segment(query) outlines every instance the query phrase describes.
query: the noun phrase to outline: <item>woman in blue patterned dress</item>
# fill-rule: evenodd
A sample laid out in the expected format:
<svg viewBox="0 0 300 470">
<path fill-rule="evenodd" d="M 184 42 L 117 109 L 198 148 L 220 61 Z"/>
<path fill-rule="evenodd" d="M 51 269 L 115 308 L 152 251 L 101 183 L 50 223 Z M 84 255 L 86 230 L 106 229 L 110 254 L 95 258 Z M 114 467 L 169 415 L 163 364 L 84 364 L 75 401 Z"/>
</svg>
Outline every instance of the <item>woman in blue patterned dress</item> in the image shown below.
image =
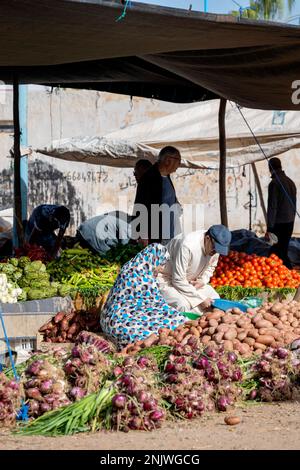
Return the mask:
<svg viewBox="0 0 300 470">
<path fill-rule="evenodd" d="M 155 271 L 159 266 L 164 264 L 168 258 L 168 253 L 166 248 L 159 244 L 153 244 L 148 246 L 123 266 L 119 275 L 109 295 L 105 305 L 101 313 L 100 323 L 103 331 L 121 348 L 131 343 L 144 339 L 153 333 L 158 333 L 159 328 L 165 328 L 174 329 L 185 322 L 187 318 L 166 303 L 159 290 L 156 278 Z"/>
</svg>

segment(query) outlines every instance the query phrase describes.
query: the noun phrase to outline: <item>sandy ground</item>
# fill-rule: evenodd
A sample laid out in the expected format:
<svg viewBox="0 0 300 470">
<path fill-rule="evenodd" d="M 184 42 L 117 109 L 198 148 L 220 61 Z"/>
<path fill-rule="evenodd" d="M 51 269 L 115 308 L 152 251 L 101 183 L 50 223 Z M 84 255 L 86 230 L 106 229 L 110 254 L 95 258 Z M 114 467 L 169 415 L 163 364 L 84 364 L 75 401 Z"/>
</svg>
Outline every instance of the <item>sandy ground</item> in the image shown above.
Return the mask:
<svg viewBox="0 0 300 470">
<path fill-rule="evenodd" d="M 229 426 L 224 423 L 225 413 L 216 414 L 196 420 L 173 422 L 164 425 L 161 429 L 151 432 L 142 432 L 132 431 L 128 433 L 102 432 L 91 434 L 80 434 L 73 436 L 56 438 L 34 437 L 16 437 L 5 431 L 0 432 L 0 450 L 74 450 L 190 450 L 244 450 L 265 449 L 300 450 L 300 403 L 280 403 L 276 404 L 252 405 L 236 409 L 233 414 L 241 419 L 240 425 Z"/>
</svg>

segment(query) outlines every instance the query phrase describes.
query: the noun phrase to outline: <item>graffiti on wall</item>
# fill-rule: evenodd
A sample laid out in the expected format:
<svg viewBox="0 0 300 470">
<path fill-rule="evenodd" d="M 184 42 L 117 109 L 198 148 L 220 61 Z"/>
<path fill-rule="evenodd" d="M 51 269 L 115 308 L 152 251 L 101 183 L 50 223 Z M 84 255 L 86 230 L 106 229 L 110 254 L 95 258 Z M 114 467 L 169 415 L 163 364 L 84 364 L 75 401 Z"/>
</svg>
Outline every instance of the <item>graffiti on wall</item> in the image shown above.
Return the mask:
<svg viewBox="0 0 300 470">
<path fill-rule="evenodd" d="M 86 219 L 85 214 L 82 208 L 83 207 L 82 198 L 78 197 L 76 189 L 72 183 L 66 179 L 64 174 L 49 163 L 39 160 L 29 161 L 28 173 L 29 171 L 28 204 L 28 213 L 30 214 L 35 207 L 43 203 L 64 205 L 70 209 L 71 217 L 69 232 L 73 233 L 80 223 Z M 13 207 L 13 167 L 0 171 L 0 208 L 1 210 Z"/>
</svg>

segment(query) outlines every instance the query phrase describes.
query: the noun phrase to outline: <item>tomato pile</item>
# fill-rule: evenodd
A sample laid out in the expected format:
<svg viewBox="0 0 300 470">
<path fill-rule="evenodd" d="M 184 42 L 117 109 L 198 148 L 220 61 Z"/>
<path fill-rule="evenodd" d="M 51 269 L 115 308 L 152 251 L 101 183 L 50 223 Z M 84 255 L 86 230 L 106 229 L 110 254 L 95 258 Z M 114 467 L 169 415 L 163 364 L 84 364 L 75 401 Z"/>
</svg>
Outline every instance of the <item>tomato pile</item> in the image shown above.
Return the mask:
<svg viewBox="0 0 300 470">
<path fill-rule="evenodd" d="M 277 255 L 273 254 L 269 257 L 260 257 L 254 254 L 250 255 L 243 253 L 232 251 L 226 256 L 220 256 L 218 264 L 213 276 L 210 282 L 213 287 L 225 286 L 259 287 L 278 288 L 297 288 L 300 284 L 300 273 L 294 270 L 290 270 L 284 266 L 282 261 Z"/>
</svg>

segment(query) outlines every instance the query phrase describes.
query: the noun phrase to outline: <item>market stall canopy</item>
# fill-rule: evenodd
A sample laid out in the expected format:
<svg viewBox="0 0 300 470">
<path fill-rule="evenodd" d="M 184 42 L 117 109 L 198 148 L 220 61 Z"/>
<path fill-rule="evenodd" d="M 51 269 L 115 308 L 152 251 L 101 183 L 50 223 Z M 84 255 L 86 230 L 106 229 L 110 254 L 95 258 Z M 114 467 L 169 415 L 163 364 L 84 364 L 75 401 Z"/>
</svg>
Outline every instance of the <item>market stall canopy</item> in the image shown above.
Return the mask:
<svg viewBox="0 0 300 470">
<path fill-rule="evenodd" d="M 50 156 L 72 161 L 98 164 L 116 167 L 132 167 L 140 157 L 155 161 L 161 148 L 167 145 L 174 145 L 180 150 L 182 157 L 182 167 L 204 169 L 217 168 L 219 164 L 219 148 L 218 113 L 219 100 L 213 100 L 208 102 L 195 104 L 185 110 L 159 118 L 147 121 L 110 133 L 103 137 L 95 137 L 73 138 L 55 141 L 48 147 L 36 151 Z M 231 168 L 265 159 L 264 154 L 268 157 L 278 156 L 292 149 L 300 148 L 300 115 L 297 111 L 279 112 L 255 110 L 244 108 L 240 110 L 249 124 L 264 152 L 260 149 L 235 104 L 229 103 L 226 110 L 227 148 L 227 168 Z"/>
<path fill-rule="evenodd" d="M 193 104 L 188 109 L 152 120 L 147 121 L 107 134 L 105 138 L 117 140 L 126 139 L 133 142 L 137 141 L 148 146 L 159 150 L 166 145 L 173 145 L 179 149 L 183 158 L 184 165 L 194 168 L 215 167 L 219 165 L 219 137 L 218 118 L 219 100 L 212 100 L 208 102 Z M 228 103 L 225 117 L 226 127 L 227 167 L 234 167 L 256 162 L 265 158 L 264 154 L 268 157 L 278 156 L 292 149 L 300 147 L 300 114 L 296 111 L 273 111 L 255 110 L 247 108 L 240 108 L 233 103 Z M 263 149 L 264 155 L 251 132 L 250 128 Z"/>
<path fill-rule="evenodd" d="M 107 139 L 103 137 L 94 136 L 90 137 L 63 139 L 53 142 L 50 147 L 43 149 L 38 149 L 37 152 L 53 157 L 59 158 L 64 160 L 102 165 L 125 168 L 128 167 L 133 167 L 136 161 L 141 158 L 144 158 L 154 162 L 156 161 L 159 151 L 146 145 L 119 139 Z"/>
<path fill-rule="evenodd" d="M 300 109 L 300 104 L 292 103 L 292 83 L 300 78 L 300 28 L 296 26 L 240 19 L 232 16 L 208 14 L 135 3 L 131 2 L 124 19 L 116 21 L 125 7 L 118 1 L 101 0 L 1 0 L 0 31 L 0 79 L 10 84 L 16 75 L 21 83 L 47 84 L 57 86 L 93 89 L 179 102 L 189 102 L 205 100 L 218 96 L 226 98 L 248 107 L 264 109 Z"/>
</svg>

